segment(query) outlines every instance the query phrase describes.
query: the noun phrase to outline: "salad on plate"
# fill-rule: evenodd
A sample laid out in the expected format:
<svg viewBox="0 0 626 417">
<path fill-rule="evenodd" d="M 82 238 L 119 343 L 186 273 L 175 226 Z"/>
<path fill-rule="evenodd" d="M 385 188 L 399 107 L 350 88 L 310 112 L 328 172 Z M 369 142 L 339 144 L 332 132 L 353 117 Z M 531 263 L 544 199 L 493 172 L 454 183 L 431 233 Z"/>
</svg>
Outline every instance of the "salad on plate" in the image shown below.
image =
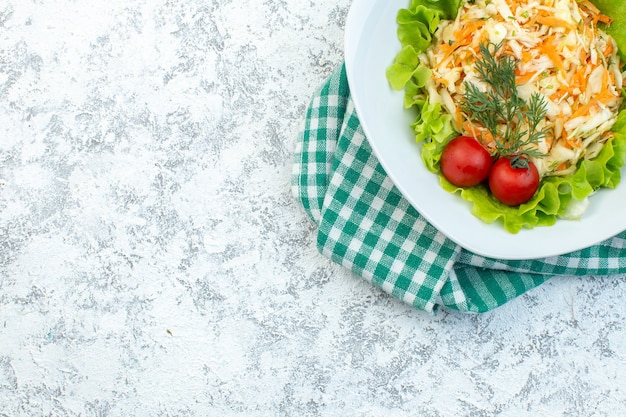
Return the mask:
<svg viewBox="0 0 626 417">
<path fill-rule="evenodd" d="M 618 1 L 598 0 L 596 5 L 588 0 L 413 0 L 409 7 L 397 12 L 398 37 L 403 47 L 386 73 L 390 86 L 405 93 L 404 106 L 417 111 L 413 127 L 416 140 L 422 144 L 421 156 L 425 166 L 440 177 L 442 187 L 470 202 L 473 215 L 488 223 L 500 220 L 508 232 L 517 233 L 523 228 L 552 225 L 559 219 L 578 220 L 592 202 L 589 197 L 602 188 L 615 188 L 620 180 L 620 170 L 626 159 L 626 112 L 622 111 L 624 91 L 623 65 L 626 34 L 616 19 L 621 18 Z"/>
</svg>

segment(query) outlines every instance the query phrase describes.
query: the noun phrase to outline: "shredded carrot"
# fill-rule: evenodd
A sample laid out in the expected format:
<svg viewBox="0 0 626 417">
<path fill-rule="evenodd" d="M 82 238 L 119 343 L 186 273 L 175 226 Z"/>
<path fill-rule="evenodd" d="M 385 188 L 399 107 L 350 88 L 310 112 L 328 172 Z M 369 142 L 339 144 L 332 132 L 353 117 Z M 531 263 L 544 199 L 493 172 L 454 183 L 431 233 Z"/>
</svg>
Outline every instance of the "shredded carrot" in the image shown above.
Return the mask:
<svg viewBox="0 0 626 417">
<path fill-rule="evenodd" d="M 560 70 L 564 70 L 564 65 L 562 60 L 559 54 L 553 44 L 554 36 L 549 36 L 540 46 L 541 51 L 547 55 L 556 67 Z"/>
<path fill-rule="evenodd" d="M 563 128 L 561 133 L 561 137 L 560 140 L 565 143 L 567 142 L 567 133 L 565 129 L 566 128 Z"/>
<path fill-rule="evenodd" d="M 605 24 L 609 25 L 612 23 L 613 19 L 605 15 L 601 14 L 600 14 L 598 15 L 597 16 L 597 20 Z"/>
<path fill-rule="evenodd" d="M 581 92 L 586 90 L 587 84 L 587 78 L 586 76 L 589 65 L 585 66 L 583 66 L 578 69 L 573 78 L 572 83 L 574 87 L 578 87 L 579 88 Z"/>
<path fill-rule="evenodd" d="M 598 104 L 596 99 L 592 99 L 591 101 L 578 107 L 578 109 L 571 115 L 570 120 L 579 117 L 584 116 L 590 113 L 591 110 Z"/>
<path fill-rule="evenodd" d="M 535 71 L 525 72 L 527 73 L 521 74 L 520 75 L 519 70 L 516 70 L 516 83 L 517 85 L 521 85 L 526 83 L 530 81 L 537 72 Z"/>
<path fill-rule="evenodd" d="M 572 30 L 576 29 L 576 26 L 574 24 L 553 16 L 537 16 L 537 22 L 543 25 L 551 27 L 559 27 L 566 28 Z"/>
<path fill-rule="evenodd" d="M 609 80 L 611 75 L 608 70 L 604 69 L 602 76 L 602 87 L 600 91 L 594 98 L 597 102 L 606 105 L 615 100 L 618 96 L 613 93 L 609 90 Z"/>
<path fill-rule="evenodd" d="M 463 38 L 465 39 L 460 39 L 456 41 L 446 49 L 446 52 L 443 57 L 442 61 L 444 61 L 458 49 L 462 47 L 467 46 L 471 43 L 471 39 L 467 38 Z"/>
<path fill-rule="evenodd" d="M 570 93 L 571 93 L 570 89 L 564 86 L 557 88 L 557 90 L 550 97 L 551 100 L 556 102 L 560 100 L 565 96 Z"/>
<path fill-rule="evenodd" d="M 469 37 L 473 37 L 474 33 L 477 32 L 478 29 L 484 25 L 483 21 L 471 21 L 464 25 L 464 26 L 457 34 L 455 31 L 455 37 L 459 39 L 464 39 Z"/>
<path fill-rule="evenodd" d="M 600 14 L 601 12 L 595 5 L 588 0 L 584 0 L 580 2 L 579 5 L 584 7 L 585 8 L 590 12 L 593 14 Z"/>
<path fill-rule="evenodd" d="M 462 47 L 467 46 L 471 43 L 473 37 L 480 27 L 484 26 L 484 22 L 480 21 L 475 21 L 473 22 L 469 22 L 460 29 L 454 32 L 454 36 L 456 40 L 453 44 L 446 46 L 442 44 L 442 49 L 445 51 L 444 60 L 452 54 L 456 50 Z"/>
<path fill-rule="evenodd" d="M 617 96 L 612 93 L 607 89 L 607 90 L 602 92 L 595 97 L 596 100 L 600 103 L 607 105 L 613 101 L 614 100 L 618 98 L 618 96 Z"/>
<path fill-rule="evenodd" d="M 608 25 L 612 23 L 613 19 L 601 13 L 601 11 L 593 4 L 589 0 L 579 1 L 579 7 L 586 11 L 590 18 L 590 22 L 595 26 L 599 22 L 601 22 Z"/>
<path fill-rule="evenodd" d="M 456 109 L 455 122 L 457 130 L 461 130 L 460 129 L 463 125 L 463 114 L 460 108 L 457 105 Z"/>
<path fill-rule="evenodd" d="M 553 137 L 551 136 L 546 136 L 545 139 L 544 138 L 548 151 L 552 148 L 553 142 Z"/>
<path fill-rule="evenodd" d="M 443 78 L 437 77 L 433 75 L 433 80 L 436 82 L 444 85 L 447 86 L 449 85 L 449 81 L 447 79 Z"/>
<path fill-rule="evenodd" d="M 578 138 L 569 139 L 568 138 L 567 143 L 572 149 L 576 149 L 581 147 L 582 143 L 580 137 L 576 137 Z"/>
<path fill-rule="evenodd" d="M 526 63 L 530 62 L 533 58 L 534 54 L 528 51 L 523 51 L 522 54 L 522 59 L 521 57 L 522 62 Z"/>
<path fill-rule="evenodd" d="M 465 133 L 475 138 L 481 142 L 488 149 L 495 149 L 495 141 L 492 134 L 489 131 L 489 130 L 482 126 L 479 126 L 468 121 L 463 123 L 463 129 Z"/>
</svg>

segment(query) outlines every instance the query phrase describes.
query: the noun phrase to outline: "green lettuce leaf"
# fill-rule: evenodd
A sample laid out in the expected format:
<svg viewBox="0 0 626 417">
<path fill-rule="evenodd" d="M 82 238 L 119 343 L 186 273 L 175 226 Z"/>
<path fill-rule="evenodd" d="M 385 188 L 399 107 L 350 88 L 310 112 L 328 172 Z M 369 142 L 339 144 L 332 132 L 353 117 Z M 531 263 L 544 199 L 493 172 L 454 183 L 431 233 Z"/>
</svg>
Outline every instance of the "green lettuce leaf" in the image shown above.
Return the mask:
<svg viewBox="0 0 626 417">
<path fill-rule="evenodd" d="M 391 87 L 397 90 L 402 90 L 413 77 L 419 63 L 417 55 L 427 49 L 432 42 L 432 37 L 442 19 L 451 19 L 456 16 L 461 0 L 412 0 L 411 5 L 406 9 L 400 9 L 396 20 L 398 25 L 397 34 L 402 46 L 393 63 L 388 69 L 386 74 Z"/>
<path fill-rule="evenodd" d="M 453 127 L 451 115 L 443 112 L 439 103 L 432 104 L 423 99 L 418 105 L 420 115 L 412 125 L 416 135 L 416 141 L 423 141 L 421 155 L 423 161 L 428 170 L 434 173 L 439 173 L 439 162 L 444 148 L 451 138 L 457 134 Z"/>
</svg>

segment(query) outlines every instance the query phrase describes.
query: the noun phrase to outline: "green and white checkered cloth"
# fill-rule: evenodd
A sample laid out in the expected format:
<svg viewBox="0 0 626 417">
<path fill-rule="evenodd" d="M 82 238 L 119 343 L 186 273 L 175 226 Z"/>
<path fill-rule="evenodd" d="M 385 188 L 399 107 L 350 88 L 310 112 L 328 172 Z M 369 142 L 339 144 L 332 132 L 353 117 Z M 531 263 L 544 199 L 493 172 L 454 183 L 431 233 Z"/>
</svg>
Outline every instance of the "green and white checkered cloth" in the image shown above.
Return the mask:
<svg viewBox="0 0 626 417">
<path fill-rule="evenodd" d="M 466 312 L 485 312 L 500 306 L 557 275 L 574 276 L 602 276 L 626 272 L 626 232 L 592 247 L 565 255 L 533 260 L 498 260 L 476 255 L 458 246 L 429 224 L 408 202 L 395 187 L 373 154 L 362 129 L 351 99 L 344 65 L 335 71 L 314 96 L 307 111 L 304 128 L 297 143 L 292 181 L 292 191 L 311 219 L 318 225 L 317 244 L 320 252 L 391 295 L 419 309 L 431 312 L 439 306 Z"/>
</svg>

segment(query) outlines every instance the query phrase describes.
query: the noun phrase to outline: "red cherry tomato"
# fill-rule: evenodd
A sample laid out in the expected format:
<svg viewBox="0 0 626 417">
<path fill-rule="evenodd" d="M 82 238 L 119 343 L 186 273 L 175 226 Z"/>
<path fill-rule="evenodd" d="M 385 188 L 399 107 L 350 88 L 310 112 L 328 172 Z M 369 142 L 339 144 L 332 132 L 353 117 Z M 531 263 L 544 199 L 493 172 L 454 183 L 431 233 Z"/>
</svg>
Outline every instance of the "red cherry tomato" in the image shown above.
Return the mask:
<svg viewBox="0 0 626 417">
<path fill-rule="evenodd" d="M 440 162 L 442 173 L 447 180 L 456 186 L 463 187 L 474 186 L 484 181 L 488 177 L 493 160 L 490 154 L 478 141 L 473 138 L 465 136 L 459 136 L 449 142 L 443 150 Z"/>
<path fill-rule="evenodd" d="M 500 201 L 505 204 L 511 206 L 517 206 L 530 200 L 538 189 L 540 180 L 536 166 L 530 161 L 526 161 L 529 167 L 515 167 L 511 165 L 511 159 L 505 157 L 501 157 L 494 163 L 489 176 L 489 186 L 493 195 Z"/>
</svg>

